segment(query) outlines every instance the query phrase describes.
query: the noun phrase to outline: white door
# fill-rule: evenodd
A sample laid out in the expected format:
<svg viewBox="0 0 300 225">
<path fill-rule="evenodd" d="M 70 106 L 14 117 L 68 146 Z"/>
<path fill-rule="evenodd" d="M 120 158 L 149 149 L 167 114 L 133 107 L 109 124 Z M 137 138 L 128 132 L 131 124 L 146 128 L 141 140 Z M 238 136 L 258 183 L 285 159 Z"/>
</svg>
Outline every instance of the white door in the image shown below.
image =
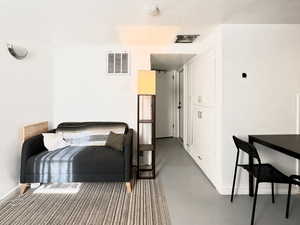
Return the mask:
<svg viewBox="0 0 300 225">
<path fill-rule="evenodd" d="M 202 119 L 201 125 L 202 125 L 200 129 L 201 136 L 199 137 L 201 138 L 200 143 L 200 148 L 202 149 L 201 154 L 203 164 L 202 165 L 202 169 L 213 182 L 215 177 L 214 175 L 215 169 L 215 145 L 214 141 L 215 133 L 215 120 L 214 109 L 210 108 L 206 108 L 202 107 L 204 108 L 199 108 L 199 109 L 201 113 L 201 121 Z"/>
<path fill-rule="evenodd" d="M 192 87 L 191 82 L 193 78 L 192 75 L 193 75 L 192 71 L 193 72 L 192 68 L 190 64 L 189 63 L 186 67 L 187 73 L 185 74 L 189 74 L 184 78 L 186 78 L 186 82 L 185 84 L 187 96 L 186 101 L 186 117 L 185 119 L 187 124 L 186 129 L 186 147 L 188 151 L 191 151 L 191 148 L 193 136 L 193 113 L 192 106 L 191 85 Z"/>
<path fill-rule="evenodd" d="M 210 180 L 214 183 L 215 175 L 215 146 L 214 142 L 215 126 L 215 117 L 213 108 L 196 106 L 198 107 L 194 107 L 193 114 L 194 114 L 193 119 L 193 136 L 192 153 L 197 163 Z"/>
<path fill-rule="evenodd" d="M 191 151 L 197 162 L 203 158 L 203 155 L 201 145 L 201 141 L 203 138 L 201 137 L 202 133 L 201 134 L 202 121 L 200 117 L 199 111 L 197 108 L 193 108 L 192 115 L 192 136 L 191 147 Z"/>
<path fill-rule="evenodd" d="M 210 106 L 214 105 L 215 101 L 215 57 L 214 52 L 207 52 L 203 54 L 198 56 L 192 61 L 191 66 L 193 71 L 192 76 L 191 84 L 192 92 L 192 104 L 197 105 L 201 105 Z"/>
<path fill-rule="evenodd" d="M 174 92 L 173 83 L 173 72 L 169 71 L 167 72 L 157 72 L 156 75 L 156 137 L 160 138 L 165 137 L 172 137 L 173 135 L 173 104 L 172 104 Z"/>
<path fill-rule="evenodd" d="M 210 180 L 215 183 L 216 152 L 215 147 L 215 109 L 215 57 L 214 52 L 210 52 L 208 51 L 194 58 L 189 65 L 189 70 L 191 91 L 191 100 L 192 122 L 193 130 L 191 151 L 193 158 Z"/>
</svg>

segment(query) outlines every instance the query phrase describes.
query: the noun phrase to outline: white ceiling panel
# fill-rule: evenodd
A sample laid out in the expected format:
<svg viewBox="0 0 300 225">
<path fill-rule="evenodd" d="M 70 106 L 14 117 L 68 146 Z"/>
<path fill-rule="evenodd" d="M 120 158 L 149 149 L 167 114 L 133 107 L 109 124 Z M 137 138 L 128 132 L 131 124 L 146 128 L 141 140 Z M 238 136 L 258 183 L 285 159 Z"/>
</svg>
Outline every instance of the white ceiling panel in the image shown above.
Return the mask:
<svg viewBox="0 0 300 225">
<path fill-rule="evenodd" d="M 159 39 L 168 40 L 169 43 L 173 41 L 174 34 L 197 33 L 203 36 L 216 25 L 224 23 L 243 24 L 300 24 L 300 0 L 294 0 L 187 0 L 183 1 L 165 0 L 111 0 L 107 1 L 91 0 L 42 0 L 28 0 L 24 1 L 16 0 L 0 0 L 0 17 L 1 39 L 21 39 L 59 41 L 103 43 L 122 43 L 124 39 L 132 44 L 145 45 L 156 45 Z M 159 6 L 161 13 L 159 16 L 155 17 L 150 16 L 146 8 L 154 2 Z M 155 28 L 163 32 L 153 32 Z M 141 30 L 145 30 L 142 32 L 137 32 Z"/>
</svg>

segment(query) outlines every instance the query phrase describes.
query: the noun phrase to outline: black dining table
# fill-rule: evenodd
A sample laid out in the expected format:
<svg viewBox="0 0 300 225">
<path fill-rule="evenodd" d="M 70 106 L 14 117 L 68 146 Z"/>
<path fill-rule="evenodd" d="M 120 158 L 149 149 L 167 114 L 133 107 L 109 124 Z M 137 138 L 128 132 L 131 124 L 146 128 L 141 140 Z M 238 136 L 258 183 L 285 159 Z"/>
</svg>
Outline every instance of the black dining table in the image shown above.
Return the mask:
<svg viewBox="0 0 300 225">
<path fill-rule="evenodd" d="M 250 144 L 254 144 L 256 143 L 267 147 L 273 150 L 284 154 L 294 158 L 300 160 L 300 134 L 278 134 L 274 135 L 249 135 L 249 142 Z M 253 176 L 249 173 L 249 195 L 253 197 L 254 189 L 254 180 Z M 253 168 L 253 163 L 254 158 L 249 155 L 249 163 L 250 169 Z"/>
</svg>

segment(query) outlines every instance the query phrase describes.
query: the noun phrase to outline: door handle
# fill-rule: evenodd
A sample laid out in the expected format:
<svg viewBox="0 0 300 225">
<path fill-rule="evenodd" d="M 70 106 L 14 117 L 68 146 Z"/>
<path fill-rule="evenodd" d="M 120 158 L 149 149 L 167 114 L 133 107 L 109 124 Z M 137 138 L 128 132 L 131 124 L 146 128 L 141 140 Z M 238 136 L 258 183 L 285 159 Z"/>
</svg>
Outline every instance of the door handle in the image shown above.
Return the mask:
<svg viewBox="0 0 300 225">
<path fill-rule="evenodd" d="M 180 101 L 177 108 L 180 109 L 181 109 L 181 103 Z"/>
</svg>

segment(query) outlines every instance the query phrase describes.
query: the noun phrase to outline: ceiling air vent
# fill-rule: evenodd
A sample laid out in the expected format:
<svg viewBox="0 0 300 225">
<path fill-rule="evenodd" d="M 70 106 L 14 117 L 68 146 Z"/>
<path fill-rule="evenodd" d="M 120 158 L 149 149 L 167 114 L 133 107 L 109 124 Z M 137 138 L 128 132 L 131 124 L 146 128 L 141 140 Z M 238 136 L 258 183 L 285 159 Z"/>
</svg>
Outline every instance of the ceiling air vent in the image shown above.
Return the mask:
<svg viewBox="0 0 300 225">
<path fill-rule="evenodd" d="M 176 35 L 176 38 L 175 43 L 193 43 L 196 38 L 200 36 L 201 35 Z"/>
<path fill-rule="evenodd" d="M 107 55 L 107 71 L 108 75 L 129 75 L 129 53 L 127 52 L 109 52 Z"/>
</svg>

